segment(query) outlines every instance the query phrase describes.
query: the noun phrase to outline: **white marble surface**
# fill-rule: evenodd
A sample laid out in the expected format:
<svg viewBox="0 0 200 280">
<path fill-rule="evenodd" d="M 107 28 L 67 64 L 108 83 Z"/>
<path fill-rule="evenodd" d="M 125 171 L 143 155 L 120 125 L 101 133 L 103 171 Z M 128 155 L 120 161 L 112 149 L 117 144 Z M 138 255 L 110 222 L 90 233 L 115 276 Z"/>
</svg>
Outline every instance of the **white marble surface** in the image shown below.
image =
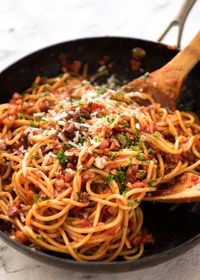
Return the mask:
<svg viewBox="0 0 200 280">
<path fill-rule="evenodd" d="M 39 48 L 55 43 L 76 38 L 109 35 L 137 37 L 156 40 L 167 24 L 176 14 L 181 5 L 183 0 L 101 0 L 4 0 L 0 0 L 0 71 L 19 58 Z M 86 273 L 72 272 L 48 266 L 28 258 L 10 248 L 2 241 L 0 241 L 0 280 L 29 280 L 36 279 L 41 280 L 46 279 L 50 280 L 57 279 L 103 279 L 108 280 L 111 276 L 117 279 L 152 280 L 165 280 L 169 279 L 176 280 L 200 280 L 200 244 L 186 253 L 172 260 L 154 267 L 128 273 L 111 275 L 102 273 L 97 275 Z M 200 28 L 200 0 L 198 0 L 188 18 L 183 36 L 182 45 L 184 47 Z M 166 39 L 167 43 L 175 45 L 176 40 L 176 29 Z"/>
</svg>

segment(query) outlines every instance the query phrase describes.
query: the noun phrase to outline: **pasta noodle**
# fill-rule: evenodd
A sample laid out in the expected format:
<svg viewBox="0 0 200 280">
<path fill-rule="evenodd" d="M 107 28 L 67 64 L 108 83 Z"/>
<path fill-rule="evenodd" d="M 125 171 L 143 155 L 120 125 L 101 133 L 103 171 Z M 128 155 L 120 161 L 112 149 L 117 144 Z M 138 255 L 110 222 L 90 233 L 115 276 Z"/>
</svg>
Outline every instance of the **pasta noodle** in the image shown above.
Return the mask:
<svg viewBox="0 0 200 280">
<path fill-rule="evenodd" d="M 30 88 L 21 94 L 15 92 L 9 103 L 0 105 L 0 214 L 1 228 L 14 239 L 26 245 L 40 250 L 57 252 L 70 256 L 78 261 L 112 261 L 119 257 L 129 260 L 134 260 L 142 256 L 145 245 L 154 242 L 152 235 L 143 226 L 143 215 L 140 204 L 144 197 L 155 191 L 163 184 L 173 184 L 181 175 L 186 176 L 188 171 L 193 173 L 192 180 L 198 180 L 200 161 L 200 127 L 196 118 L 193 114 L 179 111 L 171 112 L 157 104 L 147 94 L 135 92 L 127 93 L 93 85 L 89 82 L 78 77 L 72 77 L 68 73 L 58 77 L 49 79 L 38 77 Z M 151 105 L 141 106 L 134 102 L 135 98 L 148 101 Z"/>
</svg>

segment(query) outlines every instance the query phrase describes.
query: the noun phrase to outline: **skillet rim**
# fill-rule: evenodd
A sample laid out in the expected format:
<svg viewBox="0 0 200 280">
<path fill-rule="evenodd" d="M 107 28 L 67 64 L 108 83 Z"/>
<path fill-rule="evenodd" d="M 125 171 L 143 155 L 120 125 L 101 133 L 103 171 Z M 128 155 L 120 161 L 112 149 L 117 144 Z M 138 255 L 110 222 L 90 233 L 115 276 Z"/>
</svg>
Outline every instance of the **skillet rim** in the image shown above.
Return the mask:
<svg viewBox="0 0 200 280">
<path fill-rule="evenodd" d="M 152 255 L 146 256 L 136 260 L 132 261 L 113 261 L 112 263 L 98 262 L 78 262 L 74 260 L 51 255 L 47 253 L 34 250 L 10 238 L 10 237 L 0 230 L 0 238 L 13 248 L 33 258 L 52 265 L 55 264 L 59 267 L 63 267 L 68 268 L 71 270 L 75 270 L 80 269 L 80 272 L 102 272 L 102 268 L 106 272 L 114 273 L 135 270 L 148 267 L 162 263 L 175 257 L 183 253 L 196 245 L 200 243 L 200 231 L 198 234 L 184 242 L 172 248 L 166 250 L 159 253 L 155 253 Z M 29 53 L 16 60 L 0 71 L 0 75 L 6 75 L 8 71 L 9 71 L 18 64 L 32 57 L 32 56 L 41 54 L 46 51 L 63 46 L 66 44 L 71 44 L 75 43 L 80 42 L 80 45 L 83 42 L 95 40 L 108 40 L 112 39 L 117 40 L 134 40 L 140 42 L 144 44 L 149 44 L 158 46 L 174 51 L 175 54 L 180 50 L 176 48 L 172 50 L 171 46 L 168 45 L 161 42 L 157 42 L 138 38 L 134 38 L 123 36 L 96 36 L 92 37 L 74 39 L 67 41 L 61 42 L 43 47 Z M 115 271 L 110 271 L 111 267 L 115 269 Z"/>
</svg>

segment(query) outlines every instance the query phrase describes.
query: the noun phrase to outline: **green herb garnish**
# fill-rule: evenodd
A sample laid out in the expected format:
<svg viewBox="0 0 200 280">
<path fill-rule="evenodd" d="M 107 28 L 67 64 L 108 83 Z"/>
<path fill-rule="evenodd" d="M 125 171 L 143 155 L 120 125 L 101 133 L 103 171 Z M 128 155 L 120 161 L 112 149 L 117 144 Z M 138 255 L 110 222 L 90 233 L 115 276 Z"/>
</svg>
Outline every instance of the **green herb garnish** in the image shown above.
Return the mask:
<svg viewBox="0 0 200 280">
<path fill-rule="evenodd" d="M 19 114 L 19 119 L 25 119 L 25 118 L 24 114 Z"/>
<path fill-rule="evenodd" d="M 41 235 L 37 235 L 35 239 L 36 240 L 43 241 L 44 239 Z"/>
<path fill-rule="evenodd" d="M 119 184 L 120 190 L 120 194 L 124 193 L 126 190 L 125 179 L 126 181 L 126 173 L 123 171 L 121 170 L 117 173 L 118 174 L 114 176 L 114 178 Z"/>
<path fill-rule="evenodd" d="M 158 172 L 156 177 L 159 178 L 162 176 L 162 173 Z"/>
<path fill-rule="evenodd" d="M 108 122 L 109 123 L 113 123 L 114 119 L 115 118 L 106 117 L 106 119 Z"/>
<path fill-rule="evenodd" d="M 41 198 L 39 198 L 35 193 L 33 196 L 33 199 L 35 202 L 37 204 L 43 201 Z"/>
<path fill-rule="evenodd" d="M 135 199 L 134 202 L 129 202 L 128 201 L 127 206 L 131 207 L 135 206 L 135 205 L 140 203 L 141 202 L 137 199 Z"/>
<path fill-rule="evenodd" d="M 156 184 L 155 180 L 154 180 L 150 178 L 148 181 L 148 182 L 153 188 Z"/>
<path fill-rule="evenodd" d="M 126 137 L 122 134 L 119 134 L 117 137 L 118 140 L 122 145 L 124 148 L 127 144 L 127 140 Z"/>
<path fill-rule="evenodd" d="M 107 92 L 107 89 L 103 87 L 99 87 L 97 90 L 97 97 Z"/>
<path fill-rule="evenodd" d="M 34 121 L 31 120 L 29 123 L 29 126 L 32 127 L 37 127 L 38 125 L 38 123 Z"/>
<path fill-rule="evenodd" d="M 138 154 L 136 158 L 140 161 L 145 161 L 145 159 L 142 155 Z"/>
<path fill-rule="evenodd" d="M 128 121 L 123 120 L 121 126 L 124 128 L 129 126 L 129 125 Z"/>
<path fill-rule="evenodd" d="M 36 117 L 36 120 L 39 121 L 47 121 L 48 119 L 48 118 L 44 116 L 43 116 Z"/>
<path fill-rule="evenodd" d="M 58 160 L 61 165 L 68 163 L 69 159 L 68 161 L 68 158 L 63 151 L 59 151 L 56 155 Z"/>
<path fill-rule="evenodd" d="M 116 154 L 113 152 L 111 152 L 109 156 L 110 160 L 114 160 L 116 158 Z"/>
<path fill-rule="evenodd" d="M 147 148 L 147 152 L 148 154 L 152 154 L 152 148 Z"/>
<path fill-rule="evenodd" d="M 143 79 L 146 79 L 149 75 L 151 73 L 147 72 L 143 74 L 145 75 L 142 76 Z"/>
<path fill-rule="evenodd" d="M 31 158 L 31 159 L 36 160 L 37 160 L 37 157 L 32 155 Z"/>
<path fill-rule="evenodd" d="M 112 174 L 108 174 L 105 178 L 105 182 L 107 183 L 111 183 L 113 181 L 114 177 Z"/>
<path fill-rule="evenodd" d="M 125 94 L 125 92 L 121 91 L 116 93 L 116 97 L 120 99 L 123 98 L 124 98 Z"/>
<path fill-rule="evenodd" d="M 160 137 L 159 136 L 157 133 L 153 133 L 153 137 L 156 138 Z"/>
<path fill-rule="evenodd" d="M 41 93 L 40 98 L 48 96 L 50 96 L 50 93 L 46 92 L 42 93 L 42 95 Z"/>
</svg>

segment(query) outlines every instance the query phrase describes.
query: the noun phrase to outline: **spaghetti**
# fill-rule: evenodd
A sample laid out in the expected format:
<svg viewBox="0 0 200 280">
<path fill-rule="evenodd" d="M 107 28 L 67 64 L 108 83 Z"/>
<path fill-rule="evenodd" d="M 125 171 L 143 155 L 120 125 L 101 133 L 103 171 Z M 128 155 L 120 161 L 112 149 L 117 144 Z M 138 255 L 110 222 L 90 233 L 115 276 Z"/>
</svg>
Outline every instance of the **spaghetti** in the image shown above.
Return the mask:
<svg viewBox="0 0 200 280">
<path fill-rule="evenodd" d="M 14 239 L 26 245 L 40 250 L 57 252 L 69 255 L 78 261 L 112 261 L 118 257 L 122 257 L 127 260 L 134 260 L 142 256 L 145 244 L 154 242 L 153 238 L 143 226 L 143 214 L 139 206 L 143 198 L 155 191 L 163 184 L 172 184 L 181 176 L 186 176 L 188 171 L 193 173 L 192 180 L 198 180 L 200 161 L 200 127 L 196 118 L 193 114 L 180 111 L 170 112 L 155 103 L 151 97 L 143 93 L 135 92 L 126 93 L 92 85 L 88 81 L 65 74 L 59 77 L 48 79 L 37 77 L 33 85 L 22 94 L 15 93 L 9 103 L 0 105 L 0 212 L 1 228 Z M 139 106 L 133 99 L 147 100 L 151 105 L 145 106 Z"/>
</svg>

